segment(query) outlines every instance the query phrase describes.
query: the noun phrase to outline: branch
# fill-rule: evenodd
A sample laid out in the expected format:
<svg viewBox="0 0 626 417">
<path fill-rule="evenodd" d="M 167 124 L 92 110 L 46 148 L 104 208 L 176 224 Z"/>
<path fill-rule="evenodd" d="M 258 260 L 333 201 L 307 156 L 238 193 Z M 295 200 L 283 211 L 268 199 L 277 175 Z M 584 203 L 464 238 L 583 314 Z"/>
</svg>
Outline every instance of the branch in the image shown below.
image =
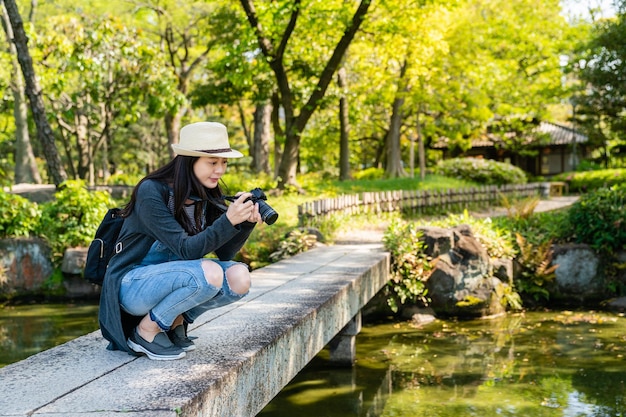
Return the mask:
<svg viewBox="0 0 626 417">
<path fill-rule="evenodd" d="M 306 104 L 302 108 L 301 112 L 296 121 L 295 126 L 298 131 L 302 131 L 317 107 L 321 99 L 323 98 L 330 83 L 333 79 L 333 75 L 339 66 L 349 46 L 357 32 L 367 13 L 372 0 L 362 0 L 354 14 L 350 26 L 348 26 L 321 74 L 317 85 Z"/>
</svg>

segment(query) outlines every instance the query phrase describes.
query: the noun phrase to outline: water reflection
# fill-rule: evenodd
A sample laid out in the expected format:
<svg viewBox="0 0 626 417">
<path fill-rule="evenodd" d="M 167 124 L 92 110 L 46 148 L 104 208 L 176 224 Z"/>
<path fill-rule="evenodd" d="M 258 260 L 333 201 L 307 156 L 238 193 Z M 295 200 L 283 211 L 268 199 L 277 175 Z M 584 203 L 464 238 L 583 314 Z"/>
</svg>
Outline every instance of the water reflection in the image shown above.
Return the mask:
<svg viewBox="0 0 626 417">
<path fill-rule="evenodd" d="M 389 324 L 365 325 L 357 340 L 358 358 L 354 369 L 337 371 L 329 367 L 325 351 L 272 401 L 258 416 L 329 416 L 387 417 L 394 416 L 452 416 L 613 417 L 626 415 L 626 368 L 624 360 L 626 319 L 622 316 L 591 312 L 546 312 L 511 315 L 497 319 L 459 322 L 438 321 L 419 329 L 406 324 Z"/>
<path fill-rule="evenodd" d="M 0 308 L 0 367 L 20 360 L 98 329 L 97 312 L 98 308 L 97 304 L 68 304 L 50 304 L 7 306 Z"/>
</svg>

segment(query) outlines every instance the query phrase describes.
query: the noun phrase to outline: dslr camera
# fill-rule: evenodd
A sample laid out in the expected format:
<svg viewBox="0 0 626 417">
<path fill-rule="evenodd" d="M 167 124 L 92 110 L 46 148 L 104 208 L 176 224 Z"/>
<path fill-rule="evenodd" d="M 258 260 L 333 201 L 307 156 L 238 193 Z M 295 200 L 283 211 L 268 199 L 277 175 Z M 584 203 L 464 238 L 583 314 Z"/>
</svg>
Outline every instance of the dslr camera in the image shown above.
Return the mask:
<svg viewBox="0 0 626 417">
<path fill-rule="evenodd" d="M 259 212 L 263 221 L 267 224 L 270 225 L 274 224 L 278 217 L 278 213 L 268 204 L 264 201 L 268 199 L 267 198 L 264 192 L 259 188 L 255 188 L 249 192 L 253 195 L 245 201 L 251 201 L 259 204 Z M 231 202 L 235 201 L 237 197 L 233 196 L 225 196 L 224 199 Z"/>
</svg>

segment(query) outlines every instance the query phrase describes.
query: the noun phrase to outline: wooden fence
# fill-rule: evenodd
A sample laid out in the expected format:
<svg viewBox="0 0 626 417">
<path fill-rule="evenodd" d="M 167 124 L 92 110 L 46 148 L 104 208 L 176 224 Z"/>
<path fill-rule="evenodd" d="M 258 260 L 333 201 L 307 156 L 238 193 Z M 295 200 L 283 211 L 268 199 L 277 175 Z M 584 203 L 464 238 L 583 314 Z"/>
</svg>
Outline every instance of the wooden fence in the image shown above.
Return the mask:
<svg viewBox="0 0 626 417">
<path fill-rule="evenodd" d="M 486 208 L 500 203 L 503 196 L 512 201 L 538 196 L 548 196 L 550 187 L 549 183 L 533 183 L 517 185 L 487 186 L 467 188 L 427 191 L 413 190 L 408 191 L 404 190 L 373 192 L 367 192 L 351 195 L 344 195 L 334 198 L 323 199 L 305 203 L 298 206 L 298 212 L 299 226 L 304 227 L 317 226 L 321 221 L 333 214 L 345 214 L 376 213 L 398 211 L 414 214 L 430 214 L 436 212 L 451 212 L 460 211 L 466 208 Z"/>
</svg>

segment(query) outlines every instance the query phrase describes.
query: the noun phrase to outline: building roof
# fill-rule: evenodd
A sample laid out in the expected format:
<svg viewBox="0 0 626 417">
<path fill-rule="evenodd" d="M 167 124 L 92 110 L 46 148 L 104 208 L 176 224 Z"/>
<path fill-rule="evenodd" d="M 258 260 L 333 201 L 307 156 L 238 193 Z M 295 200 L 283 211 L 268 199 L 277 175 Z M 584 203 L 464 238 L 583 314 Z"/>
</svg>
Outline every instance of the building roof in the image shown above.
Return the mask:
<svg viewBox="0 0 626 417">
<path fill-rule="evenodd" d="M 588 142 L 588 137 L 584 135 L 572 128 L 554 123 L 546 122 L 540 122 L 540 125 L 535 129 L 539 133 L 549 135 L 550 141 L 545 145 L 550 146 L 566 145 L 574 143 L 580 144 Z M 499 136 L 492 133 L 486 133 L 479 138 L 472 140 L 472 148 L 492 147 L 503 141 Z M 448 148 L 448 138 L 441 138 L 432 146 L 437 149 L 444 149 Z M 529 144 L 535 138 L 529 136 L 528 140 Z"/>
</svg>

